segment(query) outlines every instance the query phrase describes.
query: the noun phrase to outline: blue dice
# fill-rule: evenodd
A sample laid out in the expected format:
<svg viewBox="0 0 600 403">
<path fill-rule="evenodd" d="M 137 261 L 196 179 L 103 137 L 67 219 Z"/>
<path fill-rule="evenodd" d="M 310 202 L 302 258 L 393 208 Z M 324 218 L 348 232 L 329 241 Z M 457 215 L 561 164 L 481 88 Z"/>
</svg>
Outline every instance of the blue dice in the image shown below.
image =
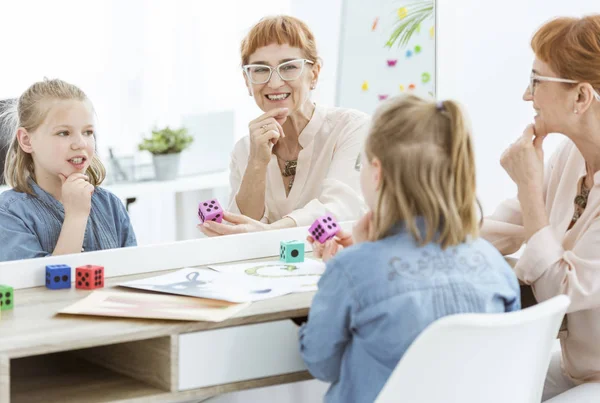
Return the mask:
<svg viewBox="0 0 600 403">
<path fill-rule="evenodd" d="M 71 288 L 71 267 L 67 265 L 46 265 L 46 287 L 53 290 L 60 289 L 66 289 Z"/>
</svg>

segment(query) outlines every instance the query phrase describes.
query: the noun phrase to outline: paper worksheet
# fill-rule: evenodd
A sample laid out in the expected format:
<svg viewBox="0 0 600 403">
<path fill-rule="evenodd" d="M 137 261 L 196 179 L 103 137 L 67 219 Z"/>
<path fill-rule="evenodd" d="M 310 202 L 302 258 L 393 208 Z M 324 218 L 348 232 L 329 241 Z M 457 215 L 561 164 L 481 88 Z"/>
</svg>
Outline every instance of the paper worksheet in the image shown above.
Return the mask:
<svg viewBox="0 0 600 403">
<path fill-rule="evenodd" d="M 126 282 L 118 285 L 122 286 L 165 293 L 213 299 L 239 303 L 262 300 L 288 294 L 295 291 L 295 286 L 273 281 L 267 278 L 234 274 L 205 269 L 185 268 L 177 271 L 159 276 Z"/>
<path fill-rule="evenodd" d="M 294 292 L 304 292 L 317 290 L 317 284 L 325 269 L 325 265 L 323 262 L 311 259 L 306 259 L 301 263 L 287 263 L 280 261 L 273 261 L 219 265 L 212 265 L 208 267 L 221 273 L 240 276 L 245 281 L 252 281 L 255 279 L 260 279 L 267 280 L 276 287 L 281 287 L 285 289 L 290 289 Z"/>
</svg>

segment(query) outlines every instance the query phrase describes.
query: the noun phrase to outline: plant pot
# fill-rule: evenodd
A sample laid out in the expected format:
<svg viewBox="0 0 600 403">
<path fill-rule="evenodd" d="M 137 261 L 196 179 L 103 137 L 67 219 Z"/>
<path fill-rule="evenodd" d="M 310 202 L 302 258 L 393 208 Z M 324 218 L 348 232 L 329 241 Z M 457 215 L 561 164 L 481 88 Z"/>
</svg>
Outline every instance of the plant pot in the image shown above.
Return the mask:
<svg viewBox="0 0 600 403">
<path fill-rule="evenodd" d="M 163 181 L 175 179 L 178 175 L 180 158 L 180 152 L 175 154 L 157 154 L 153 155 L 153 161 L 155 173 L 155 179 L 159 181 Z"/>
</svg>

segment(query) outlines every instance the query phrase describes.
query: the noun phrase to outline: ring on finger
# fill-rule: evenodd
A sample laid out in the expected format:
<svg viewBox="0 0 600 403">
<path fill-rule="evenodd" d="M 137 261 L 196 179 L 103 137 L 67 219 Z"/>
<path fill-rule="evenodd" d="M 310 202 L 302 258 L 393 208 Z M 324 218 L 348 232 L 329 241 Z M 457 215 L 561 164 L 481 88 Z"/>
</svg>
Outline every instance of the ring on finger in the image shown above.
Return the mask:
<svg viewBox="0 0 600 403">
<path fill-rule="evenodd" d="M 261 129 L 263 129 L 263 134 L 267 132 L 268 130 L 268 126 L 270 125 L 266 124 L 262 126 L 261 125 Z"/>
</svg>

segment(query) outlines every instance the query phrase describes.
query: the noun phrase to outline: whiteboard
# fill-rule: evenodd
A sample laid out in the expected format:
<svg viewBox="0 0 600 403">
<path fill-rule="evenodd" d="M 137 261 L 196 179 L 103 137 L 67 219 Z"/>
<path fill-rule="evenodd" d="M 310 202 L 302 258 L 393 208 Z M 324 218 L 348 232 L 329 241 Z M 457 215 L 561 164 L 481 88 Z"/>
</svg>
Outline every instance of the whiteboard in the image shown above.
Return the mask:
<svg viewBox="0 0 600 403">
<path fill-rule="evenodd" d="M 406 47 L 399 47 L 395 43 L 391 48 L 385 46 L 396 24 L 408 9 L 403 7 L 415 0 L 343 0 L 341 15 L 340 47 L 336 101 L 337 106 L 357 109 L 367 113 L 372 114 L 382 100 L 399 94 L 410 93 L 426 97 L 435 97 L 436 67 L 436 46 L 435 17 L 425 20 L 421 25 L 420 30 L 413 35 Z"/>
</svg>

